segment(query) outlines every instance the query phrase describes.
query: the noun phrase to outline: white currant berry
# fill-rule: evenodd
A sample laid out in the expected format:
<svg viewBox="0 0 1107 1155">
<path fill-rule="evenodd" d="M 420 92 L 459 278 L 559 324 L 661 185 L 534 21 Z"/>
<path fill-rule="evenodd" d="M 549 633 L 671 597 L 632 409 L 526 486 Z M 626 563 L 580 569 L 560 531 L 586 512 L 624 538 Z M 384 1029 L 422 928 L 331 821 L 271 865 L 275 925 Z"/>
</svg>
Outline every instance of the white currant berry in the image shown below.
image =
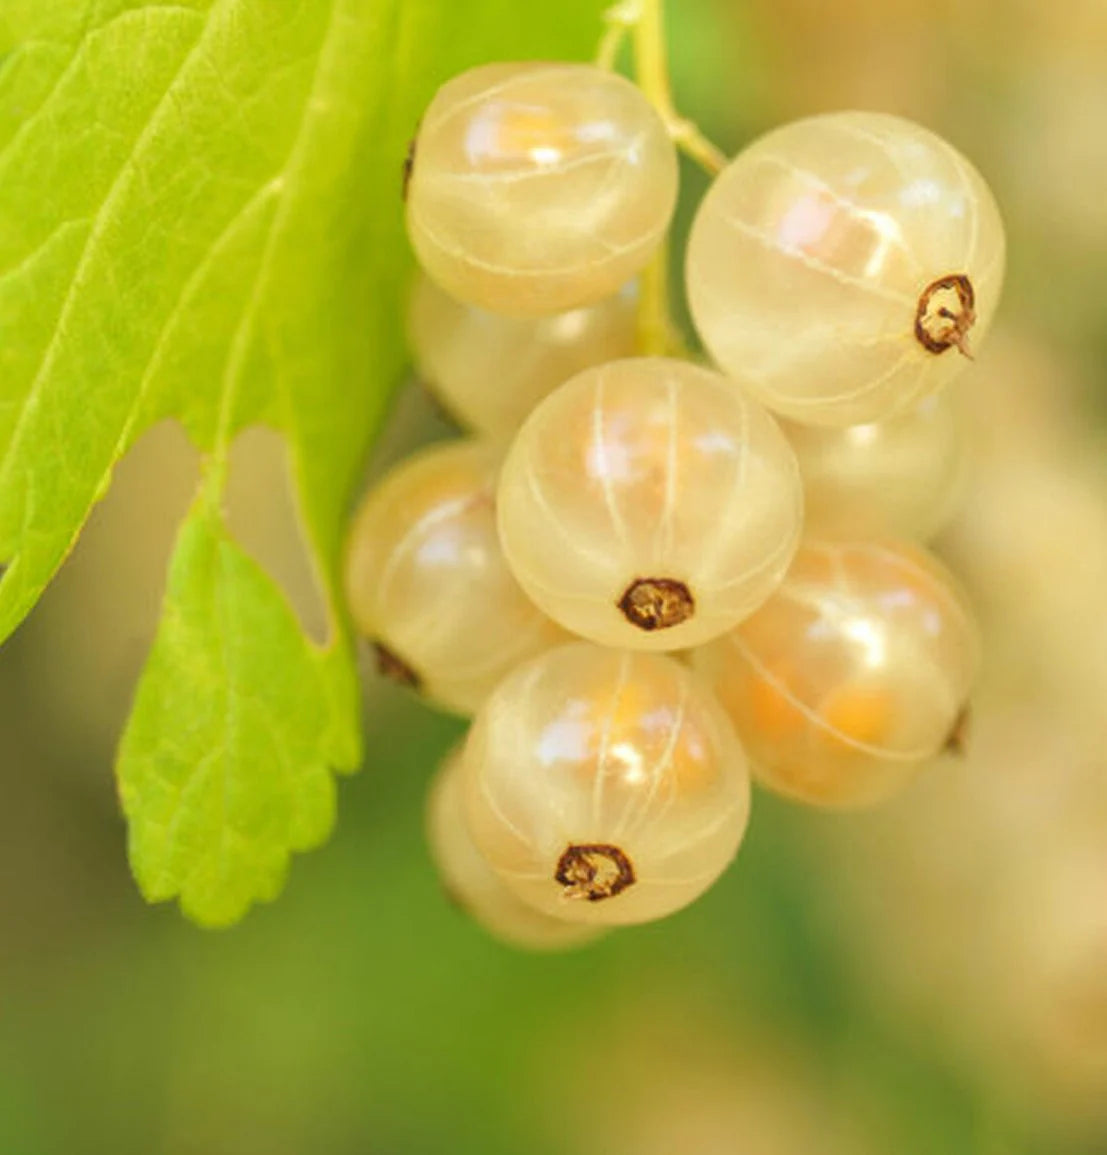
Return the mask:
<svg viewBox="0 0 1107 1155">
<path fill-rule="evenodd" d="M 876 113 L 840 112 L 800 120 L 769 133 L 738 155 L 715 181 L 697 212 L 687 251 L 687 289 L 694 322 L 710 353 L 724 370 L 751 387 L 769 408 L 801 422 L 840 426 L 882 420 L 951 381 L 968 364 L 967 353 L 979 346 L 997 306 L 1004 270 L 1004 230 L 993 196 L 975 168 L 942 138 L 907 120 Z"/>
<path fill-rule="evenodd" d="M 835 429 L 785 422 L 783 429 L 797 455 L 805 493 L 805 532 L 814 537 L 854 538 L 903 537 L 925 541 L 939 531 L 953 513 L 965 474 L 966 460 L 963 415 L 956 392 L 946 390 L 917 404 L 907 412 L 883 421 Z"/>
<path fill-rule="evenodd" d="M 576 643 L 553 649 L 515 670 L 498 686 L 478 714 L 464 749 L 466 811 L 473 842 L 507 885 L 533 908 L 551 916 L 595 924 L 627 924 L 659 918 L 690 903 L 711 885 L 737 852 L 748 818 L 749 784 L 744 754 L 722 709 L 689 668 L 672 658 Z"/>
<path fill-rule="evenodd" d="M 948 571 L 922 549 L 910 543 L 804 543 L 780 590 L 740 627 L 695 654 L 695 665 L 706 676 L 731 717 L 761 782 L 780 793 L 820 806 L 858 806 L 881 800 L 903 785 L 922 764 L 962 740 L 968 697 L 979 663 L 979 637 L 967 602 Z"/>
<path fill-rule="evenodd" d="M 779 583 L 794 552 L 802 522 L 802 491 L 794 455 L 773 418 L 720 375 L 676 359 L 642 358 L 614 362 L 580 373 L 545 399 L 522 426 L 504 463 L 498 497 L 501 540 L 510 566 L 532 599 L 567 629 L 602 644 L 641 649 L 678 649 L 702 642 L 725 631 L 755 609 Z"/>
<path fill-rule="evenodd" d="M 462 73 L 439 89 L 421 122 L 410 163 L 407 191 L 407 229 L 419 261 L 428 274 L 455 298 L 507 316 L 535 317 L 578 307 L 613 295 L 644 267 L 666 234 L 677 198 L 676 150 L 659 115 L 635 86 L 616 74 L 587 64 L 531 62 L 487 65 Z"/>
<path fill-rule="evenodd" d="M 397 465 L 368 493 L 356 515 L 348 539 L 344 581 L 349 607 L 357 627 L 377 645 L 381 671 L 417 687 L 430 699 L 458 713 L 472 713 L 499 679 L 515 664 L 564 639 L 564 634 L 530 602 L 510 573 L 498 542 L 494 502 L 498 454 L 480 442 L 461 441 L 432 445 Z"/>
<path fill-rule="evenodd" d="M 422 274 L 413 287 L 408 316 L 409 340 L 418 372 L 455 417 L 474 431 L 495 438 L 508 438 L 543 397 L 580 370 L 634 353 L 637 339 L 636 311 L 637 295 L 632 286 L 591 305 L 539 318 L 511 318 L 458 302 Z"/>
<path fill-rule="evenodd" d="M 464 812 L 460 757 L 460 751 L 455 751 L 445 759 L 430 787 L 427 800 L 426 829 L 429 846 L 443 886 L 450 897 L 492 936 L 509 945 L 531 950 L 560 950 L 579 946 L 595 939 L 603 932 L 598 928 L 553 918 L 530 907 L 512 892 L 477 850 L 469 833 Z"/>
</svg>

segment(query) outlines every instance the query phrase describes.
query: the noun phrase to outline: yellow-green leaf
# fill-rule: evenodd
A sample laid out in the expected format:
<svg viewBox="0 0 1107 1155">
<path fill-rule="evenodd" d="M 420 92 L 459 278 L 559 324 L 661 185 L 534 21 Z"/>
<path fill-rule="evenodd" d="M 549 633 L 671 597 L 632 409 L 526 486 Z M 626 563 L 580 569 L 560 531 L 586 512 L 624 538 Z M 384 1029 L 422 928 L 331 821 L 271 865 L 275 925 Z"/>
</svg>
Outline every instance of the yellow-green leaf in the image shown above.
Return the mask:
<svg viewBox="0 0 1107 1155">
<path fill-rule="evenodd" d="M 533 6 L 497 0 L 5 0 L 0 26 L 0 561 L 0 639 L 18 625 L 61 563 L 127 447 L 157 419 L 178 418 L 206 455 L 203 488 L 176 548 L 164 617 L 122 746 L 118 770 L 130 826 L 132 868 L 151 899 L 180 896 L 187 912 L 203 923 L 225 923 L 277 890 L 289 852 L 322 840 L 331 821 L 329 770 L 357 765 L 359 738 L 351 647 L 338 593 L 337 569 L 344 520 L 357 474 L 403 362 L 401 307 L 408 260 L 399 197 L 400 168 L 407 141 L 432 90 L 456 70 L 488 59 L 585 55 L 597 33 L 601 2 L 580 0 Z M 230 446 L 238 431 L 261 421 L 286 437 L 304 527 L 324 589 L 331 630 L 323 648 L 305 639 L 275 585 L 229 538 L 219 511 Z"/>
</svg>

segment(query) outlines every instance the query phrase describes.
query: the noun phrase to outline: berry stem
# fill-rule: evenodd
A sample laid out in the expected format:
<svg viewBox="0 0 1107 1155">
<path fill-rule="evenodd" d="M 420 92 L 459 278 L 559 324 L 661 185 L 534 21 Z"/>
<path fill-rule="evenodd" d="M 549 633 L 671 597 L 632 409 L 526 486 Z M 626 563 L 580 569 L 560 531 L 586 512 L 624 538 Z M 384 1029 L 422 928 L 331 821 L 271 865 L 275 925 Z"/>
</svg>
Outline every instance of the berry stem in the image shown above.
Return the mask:
<svg viewBox="0 0 1107 1155">
<path fill-rule="evenodd" d="M 634 65 L 638 85 L 670 130 L 674 113 L 668 67 L 662 0 L 635 0 L 636 18 L 632 26 Z M 682 341 L 672 319 L 669 287 L 670 243 L 667 237 L 641 275 L 638 321 L 638 339 L 642 354 L 663 356 L 679 352 Z"/>
<path fill-rule="evenodd" d="M 702 133 L 694 122 L 685 118 L 677 117 L 667 122 L 670 134 L 679 149 L 711 176 L 719 174 L 729 161 L 726 154 L 707 138 Z"/>
<path fill-rule="evenodd" d="M 684 342 L 672 319 L 669 288 L 669 267 L 670 245 L 666 238 L 639 276 L 639 295 L 637 317 L 637 346 L 640 354 L 650 356 L 681 356 L 684 352 Z"/>
<path fill-rule="evenodd" d="M 596 55 L 597 66 L 614 69 L 621 48 L 629 35 L 632 41 L 635 76 L 640 89 L 659 114 L 677 148 L 713 176 L 728 162 L 725 154 L 703 135 L 696 124 L 678 113 L 672 98 L 662 0 L 623 0 L 605 12 L 606 28 Z M 670 245 L 665 241 L 641 275 L 638 315 L 638 344 L 640 352 L 647 355 L 684 355 L 686 351 L 681 335 L 671 320 L 669 289 Z"/>
<path fill-rule="evenodd" d="M 604 13 L 606 28 L 596 56 L 597 66 L 613 70 L 620 50 L 628 34 L 632 34 L 636 77 L 639 86 L 660 115 L 677 147 L 711 175 L 716 175 L 728 163 L 725 153 L 706 137 L 695 123 L 679 114 L 673 100 L 669 75 L 667 45 L 664 23 L 663 0 L 623 0 Z"/>
<path fill-rule="evenodd" d="M 638 5 L 637 0 L 622 0 L 624 1 L 607 10 L 603 17 L 606 27 L 598 48 L 595 60 L 596 65 L 607 70 L 614 70 L 619 52 L 623 45 L 630 30 L 636 22 Z"/>
</svg>

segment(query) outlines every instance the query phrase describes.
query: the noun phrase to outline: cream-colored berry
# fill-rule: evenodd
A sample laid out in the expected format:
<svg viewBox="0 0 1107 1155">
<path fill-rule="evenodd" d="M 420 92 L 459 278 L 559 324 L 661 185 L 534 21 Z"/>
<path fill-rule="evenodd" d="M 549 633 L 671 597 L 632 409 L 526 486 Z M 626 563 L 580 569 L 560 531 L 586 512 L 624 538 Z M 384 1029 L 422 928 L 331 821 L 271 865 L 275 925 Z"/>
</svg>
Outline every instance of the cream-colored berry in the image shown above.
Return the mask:
<svg viewBox="0 0 1107 1155">
<path fill-rule="evenodd" d="M 813 537 L 853 538 L 902 537 L 925 541 L 939 531 L 954 511 L 965 473 L 966 460 L 963 415 L 955 390 L 945 390 L 898 416 L 879 422 L 832 429 L 788 422 L 782 426 L 797 456 L 805 490 L 805 532 Z"/>
<path fill-rule="evenodd" d="M 405 460 L 368 493 L 354 519 L 347 546 L 345 581 L 349 609 L 359 630 L 376 643 L 381 671 L 417 686 L 431 700 L 462 714 L 473 712 L 500 678 L 519 662 L 564 639 L 564 634 L 526 597 L 506 566 L 496 533 L 495 496 L 498 453 L 480 442 L 462 441 L 434 445 Z"/>
<path fill-rule="evenodd" d="M 427 802 L 426 826 L 428 843 L 445 891 L 490 935 L 509 945 L 531 950 L 561 950 L 583 945 L 603 932 L 598 928 L 553 918 L 530 907 L 509 889 L 475 847 L 465 819 L 461 776 L 460 753 L 455 751 L 444 762 L 430 786 Z"/>
<path fill-rule="evenodd" d="M 797 121 L 767 134 L 737 156 L 713 184 L 696 214 L 687 252 L 687 289 L 695 325 L 713 357 L 724 370 L 753 389 L 768 407 L 799 422 L 840 426 L 882 420 L 948 383 L 968 365 L 968 354 L 979 347 L 997 306 L 1004 272 L 1005 232 L 993 196 L 975 168 L 943 139 L 914 123 L 884 114 L 840 111 Z"/>
<path fill-rule="evenodd" d="M 458 302 L 422 274 L 413 287 L 408 316 L 409 340 L 418 373 L 459 421 L 476 432 L 501 440 L 510 437 L 536 405 L 556 387 L 585 368 L 635 353 L 637 296 L 632 286 L 593 304 L 539 318 L 510 318 Z"/>
<path fill-rule="evenodd" d="M 466 812 L 475 845 L 509 887 L 535 909 L 553 917 L 594 924 L 631 924 L 662 917 L 690 903 L 711 885 L 737 852 L 748 818 L 749 786 L 745 758 L 726 715 L 689 668 L 671 658 L 576 643 L 551 650 L 514 671 L 499 685 L 478 714 L 464 750 Z"/>
<path fill-rule="evenodd" d="M 759 780 L 772 789 L 808 803 L 826 806 L 859 806 L 880 800 L 904 785 L 919 767 L 962 737 L 967 701 L 979 664 L 979 638 L 969 607 L 949 572 L 919 546 L 903 543 L 804 543 L 780 590 L 740 627 L 696 653 L 695 666 L 706 676 L 734 722 Z"/>
<path fill-rule="evenodd" d="M 586 305 L 614 294 L 646 265 L 667 231 L 676 201 L 677 167 L 675 148 L 661 118 L 635 86 L 617 74 L 582 63 L 530 63 L 484 65 L 459 75 L 441 87 L 426 111 L 416 139 L 407 191 L 407 229 L 420 264 L 436 282 L 458 300 L 511 316 L 536 317 Z"/>
<path fill-rule="evenodd" d="M 802 493 L 795 457 L 773 418 L 721 375 L 675 359 L 645 358 L 613 362 L 581 373 L 546 398 L 523 424 L 504 462 L 498 496 L 501 541 L 510 566 L 532 599 L 566 628 L 601 644 L 640 649 L 678 649 L 698 644 L 731 628 L 765 599 L 781 580 L 796 546 L 802 522 Z"/>
</svg>

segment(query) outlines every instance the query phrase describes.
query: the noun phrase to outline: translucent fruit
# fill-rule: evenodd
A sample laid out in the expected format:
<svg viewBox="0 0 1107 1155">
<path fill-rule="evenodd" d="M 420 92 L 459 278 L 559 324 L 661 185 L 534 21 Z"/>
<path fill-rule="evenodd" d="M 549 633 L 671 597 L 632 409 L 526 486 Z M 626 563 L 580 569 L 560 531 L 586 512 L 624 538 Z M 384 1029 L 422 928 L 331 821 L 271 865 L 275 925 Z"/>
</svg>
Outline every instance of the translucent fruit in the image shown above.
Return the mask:
<svg viewBox="0 0 1107 1155">
<path fill-rule="evenodd" d="M 501 541 L 510 566 L 532 599 L 565 628 L 602 644 L 639 649 L 675 649 L 695 645 L 725 631 L 755 609 L 779 583 L 794 552 L 802 522 L 802 493 L 795 457 L 773 418 L 720 375 L 675 359 L 647 358 L 618 361 L 580 373 L 545 399 L 522 426 L 504 462 L 498 496 Z"/>
<path fill-rule="evenodd" d="M 805 492 L 805 532 L 814 537 L 856 538 L 898 536 L 926 541 L 940 530 L 954 510 L 966 469 L 962 411 L 954 391 L 945 391 L 920 403 L 904 414 L 879 422 L 837 429 L 788 423 L 782 426 L 797 456 Z"/>
<path fill-rule="evenodd" d="M 676 150 L 661 119 L 636 86 L 616 74 L 583 63 L 486 64 L 446 82 L 428 107 L 415 143 L 407 191 L 407 229 L 420 264 L 435 281 L 457 299 L 509 316 L 534 317 L 574 308 L 612 296 L 647 263 L 668 229 L 677 196 Z"/>
<path fill-rule="evenodd" d="M 581 369 L 633 354 L 636 346 L 636 294 L 631 286 L 594 304 L 540 318 L 509 318 L 457 302 L 425 276 L 419 276 L 412 293 L 408 317 L 409 340 L 419 373 L 456 418 L 475 431 L 497 438 L 510 437 L 542 398 Z"/>
<path fill-rule="evenodd" d="M 531 908 L 513 893 L 486 862 L 474 845 L 465 822 L 459 753 L 455 752 L 444 761 L 431 785 L 427 802 L 427 838 L 442 883 L 449 896 L 492 936 L 509 945 L 531 950 L 555 950 L 572 948 L 593 940 L 602 932 L 598 928 L 553 918 Z"/>
<path fill-rule="evenodd" d="M 473 842 L 508 886 L 523 900 L 546 915 L 592 924 L 628 924 L 660 918 L 688 904 L 705 891 L 735 856 L 748 818 L 749 784 L 744 756 L 723 710 L 687 666 L 667 656 L 610 650 L 578 643 L 553 649 L 512 672 L 494 691 L 476 718 L 464 750 L 465 806 Z"/>
<path fill-rule="evenodd" d="M 821 806 L 854 806 L 874 802 L 896 791 L 923 763 L 961 739 L 968 695 L 979 665 L 979 638 L 967 603 L 948 572 L 920 547 L 899 543 L 811 544 L 802 546 L 781 588 L 760 610 L 730 634 L 696 653 L 695 664 L 708 678 L 735 725 L 760 781 L 778 792 Z"/>
<path fill-rule="evenodd" d="M 415 685 L 433 700 L 458 713 L 472 713 L 508 668 L 565 637 L 527 598 L 505 565 L 497 537 L 494 498 L 498 456 L 492 449 L 478 442 L 461 441 L 430 446 L 398 465 L 366 496 L 353 522 L 347 549 L 345 580 L 349 609 L 359 629 L 377 643 L 381 671 Z"/>
<path fill-rule="evenodd" d="M 751 387 L 770 408 L 799 422 L 840 426 L 882 420 L 945 385 L 965 368 L 989 326 L 998 301 L 1004 270 L 1004 231 L 994 199 L 976 169 L 944 140 L 914 123 L 881 113 L 839 112 L 804 119 L 772 131 L 738 155 L 717 179 L 698 209 L 687 250 L 686 284 L 695 325 L 711 354 L 724 370 Z"/>
</svg>

